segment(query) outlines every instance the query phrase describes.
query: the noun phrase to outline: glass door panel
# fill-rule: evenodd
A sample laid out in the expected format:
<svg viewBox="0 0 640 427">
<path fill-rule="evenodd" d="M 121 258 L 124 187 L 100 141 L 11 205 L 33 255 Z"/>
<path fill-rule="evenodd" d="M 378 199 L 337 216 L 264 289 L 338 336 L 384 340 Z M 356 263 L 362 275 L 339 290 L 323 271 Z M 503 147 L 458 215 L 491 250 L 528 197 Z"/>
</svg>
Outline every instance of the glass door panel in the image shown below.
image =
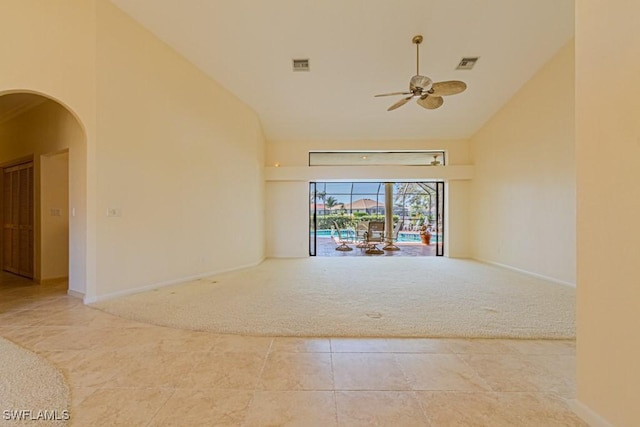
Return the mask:
<svg viewBox="0 0 640 427">
<path fill-rule="evenodd" d="M 444 214 L 445 206 L 445 199 L 444 182 L 436 182 L 436 207 L 437 211 L 436 216 L 436 256 L 444 256 L 444 224 L 445 218 Z"/>
<path fill-rule="evenodd" d="M 309 187 L 309 198 L 310 202 L 309 215 L 309 256 L 316 256 L 317 248 L 316 226 L 317 220 L 317 211 L 316 207 L 317 197 L 317 186 L 315 182 L 310 182 Z"/>
</svg>

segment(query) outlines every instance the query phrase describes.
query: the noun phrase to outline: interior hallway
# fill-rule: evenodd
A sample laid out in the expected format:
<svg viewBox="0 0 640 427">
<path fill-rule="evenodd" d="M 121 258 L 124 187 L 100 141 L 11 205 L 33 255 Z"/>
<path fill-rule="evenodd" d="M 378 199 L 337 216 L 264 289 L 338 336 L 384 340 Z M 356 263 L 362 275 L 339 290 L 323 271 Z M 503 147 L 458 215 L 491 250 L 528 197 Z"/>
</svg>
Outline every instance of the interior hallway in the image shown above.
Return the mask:
<svg viewBox="0 0 640 427">
<path fill-rule="evenodd" d="M 400 425 L 432 426 L 469 425 L 500 426 L 586 426 L 568 407 L 567 400 L 575 397 L 575 345 L 574 341 L 522 340 L 304 338 L 234 336 L 159 327 L 122 319 L 85 306 L 77 299 L 66 295 L 66 284 L 38 285 L 8 274 L 2 274 L 0 288 L 0 335 L 48 360 L 62 371 L 71 388 L 71 425 L 84 426 L 224 425 L 235 426 L 296 425 L 313 426 Z"/>
</svg>

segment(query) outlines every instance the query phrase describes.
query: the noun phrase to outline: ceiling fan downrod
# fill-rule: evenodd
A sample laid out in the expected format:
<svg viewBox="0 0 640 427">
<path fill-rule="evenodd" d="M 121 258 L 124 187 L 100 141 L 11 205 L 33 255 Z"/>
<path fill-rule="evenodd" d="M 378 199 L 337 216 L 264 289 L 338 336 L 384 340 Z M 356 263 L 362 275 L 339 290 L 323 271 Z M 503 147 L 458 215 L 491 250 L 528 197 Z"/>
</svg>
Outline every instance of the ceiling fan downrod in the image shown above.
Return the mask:
<svg viewBox="0 0 640 427">
<path fill-rule="evenodd" d="M 416 75 L 419 75 L 419 46 L 422 42 L 423 40 L 423 36 L 421 35 L 417 35 L 413 37 L 412 41 L 416 46 Z"/>
</svg>

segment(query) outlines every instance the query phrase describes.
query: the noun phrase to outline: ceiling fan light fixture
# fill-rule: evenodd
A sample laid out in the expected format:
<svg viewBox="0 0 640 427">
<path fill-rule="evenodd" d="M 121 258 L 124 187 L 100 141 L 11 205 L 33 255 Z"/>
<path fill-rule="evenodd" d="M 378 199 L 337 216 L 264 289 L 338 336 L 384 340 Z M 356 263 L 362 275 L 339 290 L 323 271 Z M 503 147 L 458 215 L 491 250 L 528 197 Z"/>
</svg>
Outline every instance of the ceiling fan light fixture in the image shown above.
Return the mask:
<svg viewBox="0 0 640 427">
<path fill-rule="evenodd" d="M 418 75 L 416 75 L 411 78 L 410 83 L 410 90 L 413 91 L 418 88 L 421 91 L 427 91 L 431 89 L 433 81 L 429 77 Z"/>
</svg>

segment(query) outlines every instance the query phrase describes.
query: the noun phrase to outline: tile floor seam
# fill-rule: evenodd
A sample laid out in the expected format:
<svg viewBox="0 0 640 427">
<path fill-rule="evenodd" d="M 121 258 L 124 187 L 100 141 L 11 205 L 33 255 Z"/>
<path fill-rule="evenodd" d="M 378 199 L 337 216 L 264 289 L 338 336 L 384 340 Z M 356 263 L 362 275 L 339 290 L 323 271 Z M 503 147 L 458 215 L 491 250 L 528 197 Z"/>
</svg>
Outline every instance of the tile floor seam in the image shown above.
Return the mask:
<svg viewBox="0 0 640 427">
<path fill-rule="evenodd" d="M 407 391 L 411 396 L 417 403 L 421 411 L 424 418 L 427 422 L 428 426 L 432 426 L 433 422 L 427 413 L 426 409 L 418 398 L 417 393 L 412 384 L 403 366 L 400 362 L 398 358 L 398 353 L 393 353 L 394 359 L 399 367 L 401 373 L 403 374 L 405 381 L 409 388 Z"/>
<path fill-rule="evenodd" d="M 339 420 L 339 416 L 337 402 L 336 389 L 332 390 L 332 394 L 334 406 L 335 416 L 335 423 L 336 427 L 339 427 L 340 425 Z"/>
<path fill-rule="evenodd" d="M 335 376 L 334 363 L 333 340 L 334 339 L 329 339 L 330 343 L 330 347 L 331 353 L 330 352 L 331 368 L 332 386 L 333 388 L 332 393 L 334 404 L 335 415 L 336 425 L 338 427 L 340 426 L 339 422 L 339 418 L 337 400 L 337 396 Z"/>
<path fill-rule="evenodd" d="M 335 396 L 336 386 L 335 378 L 334 361 L 334 352 L 330 353 L 331 371 L 332 386 L 334 394 Z"/>
</svg>

